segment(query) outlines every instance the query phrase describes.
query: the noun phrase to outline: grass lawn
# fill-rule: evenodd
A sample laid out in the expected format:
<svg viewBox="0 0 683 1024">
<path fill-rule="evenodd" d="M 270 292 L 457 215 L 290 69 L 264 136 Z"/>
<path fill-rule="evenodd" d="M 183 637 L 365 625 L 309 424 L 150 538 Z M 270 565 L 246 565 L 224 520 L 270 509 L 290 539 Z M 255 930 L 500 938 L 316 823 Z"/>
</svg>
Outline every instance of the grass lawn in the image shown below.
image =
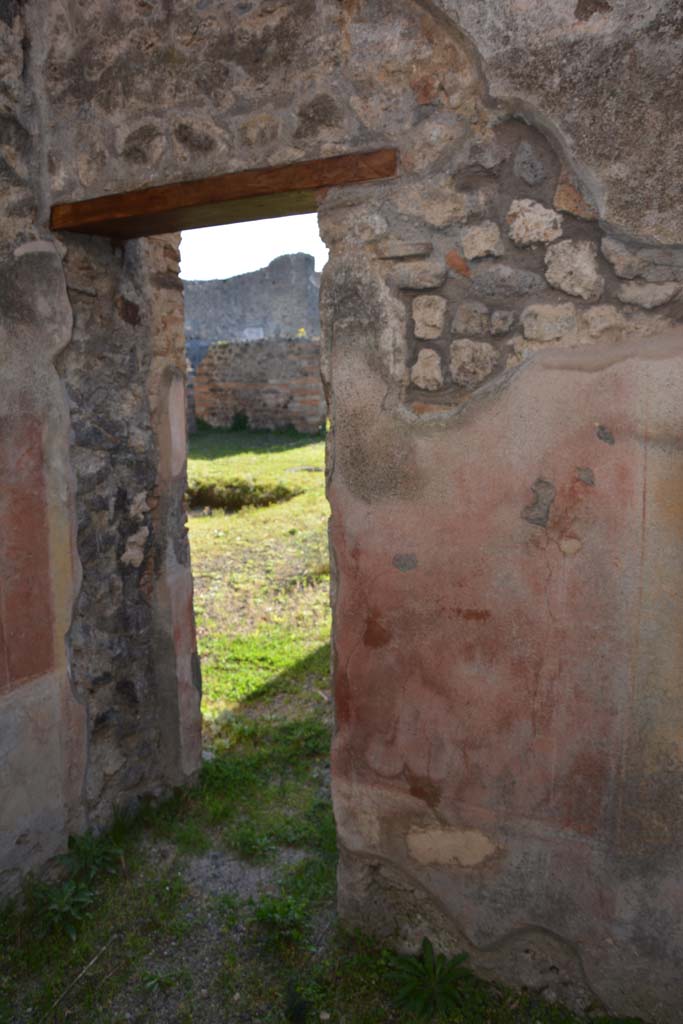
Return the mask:
<svg viewBox="0 0 683 1024">
<path fill-rule="evenodd" d="M 285 434 L 203 431 L 192 438 L 189 485 L 199 507 L 223 500 L 240 511 L 195 511 L 190 519 L 199 643 L 203 667 L 206 757 L 199 786 L 158 807 L 145 807 L 132 819 L 119 820 L 108 836 L 78 842 L 70 853 L 67 882 L 28 885 L 24 910 L 9 906 L 0 916 L 0 1024 L 71 1022 L 75 1024 L 270 1024 L 329 1021 L 341 1024 L 390 1024 L 417 1019 L 394 1002 L 397 985 L 390 954 L 363 937 L 344 933 L 336 924 L 334 908 L 336 845 L 329 793 L 329 751 L 332 712 L 329 688 L 329 571 L 323 474 L 324 442 Z M 437 1019 L 457 1024 L 578 1024 L 578 1017 L 529 995 L 470 980 L 461 985 L 457 1008 Z"/>
<path fill-rule="evenodd" d="M 285 487 L 295 496 L 265 507 L 249 504 L 230 516 L 214 510 L 211 515 L 192 514 L 190 528 L 196 590 L 195 605 L 204 683 L 203 711 L 210 724 L 243 701 L 267 696 L 288 695 L 288 701 L 276 700 L 274 710 L 280 715 L 291 704 L 290 712 L 304 700 L 308 710 L 326 703 L 315 690 L 328 690 L 330 616 L 328 603 L 329 563 L 326 532 L 328 508 L 324 493 L 324 440 L 308 440 L 297 435 L 239 431 L 203 431 L 193 439 L 189 476 L 190 487 L 230 480 L 247 482 L 243 500 L 250 502 L 254 485 L 259 485 L 259 501 L 264 493 L 278 494 Z"/>
</svg>

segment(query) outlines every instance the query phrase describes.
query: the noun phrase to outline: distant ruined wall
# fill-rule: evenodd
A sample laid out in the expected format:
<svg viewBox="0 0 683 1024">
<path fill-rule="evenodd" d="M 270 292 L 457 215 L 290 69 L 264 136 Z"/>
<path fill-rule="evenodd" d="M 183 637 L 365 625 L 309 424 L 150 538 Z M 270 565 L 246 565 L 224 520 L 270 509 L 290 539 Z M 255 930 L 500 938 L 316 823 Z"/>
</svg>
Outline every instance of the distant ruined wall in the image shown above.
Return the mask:
<svg viewBox="0 0 683 1024">
<path fill-rule="evenodd" d="M 223 342 L 212 346 L 200 364 L 194 380 L 195 413 L 199 419 L 213 426 L 231 426 L 237 417 L 244 416 L 252 429 L 280 429 L 291 427 L 302 433 L 315 433 L 325 425 L 326 405 L 320 373 L 320 339 L 265 339 L 251 342 Z"/>
<path fill-rule="evenodd" d="M 69 832 L 108 821 L 112 808 L 193 778 L 198 767 L 198 682 L 193 648 L 191 587 L 182 509 L 184 479 L 183 346 L 174 239 L 113 245 L 105 240 L 54 237 L 45 226 L 51 202 L 393 145 L 400 153 L 396 179 L 318 193 L 321 232 L 331 251 L 322 284 L 322 370 L 332 425 L 328 445 L 336 726 L 331 781 L 340 848 L 339 903 L 342 920 L 412 950 L 427 933 L 440 948 L 467 950 L 477 971 L 567 1002 L 667 1024 L 680 1024 L 683 947 L 683 606 L 683 180 L 680 69 L 683 58 L 683 14 L 679 0 L 498 0 L 302 0 L 144 4 L 131 0 L 7 0 L 0 4 L 0 285 L 0 455 L 5 488 L 0 499 L 0 888 L 14 888 L 22 873 L 63 849 Z"/>
<path fill-rule="evenodd" d="M 195 368 L 210 344 L 225 339 L 250 341 L 262 338 L 292 338 L 302 328 L 309 337 L 320 336 L 319 300 L 320 274 L 315 272 L 313 257 L 303 253 L 280 256 L 263 269 L 224 280 L 200 281 L 184 281 L 185 313 L 185 332 L 188 345 L 188 355 Z"/>
</svg>

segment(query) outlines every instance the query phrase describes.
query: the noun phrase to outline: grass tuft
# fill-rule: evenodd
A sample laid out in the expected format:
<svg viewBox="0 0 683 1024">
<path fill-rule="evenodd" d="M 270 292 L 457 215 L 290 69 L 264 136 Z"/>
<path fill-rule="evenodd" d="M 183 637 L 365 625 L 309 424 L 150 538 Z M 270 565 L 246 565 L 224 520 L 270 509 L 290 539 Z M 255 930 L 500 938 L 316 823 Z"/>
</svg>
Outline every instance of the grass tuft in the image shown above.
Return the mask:
<svg viewBox="0 0 683 1024">
<path fill-rule="evenodd" d="M 287 501 L 301 492 L 281 484 L 265 485 L 256 483 L 252 480 L 238 478 L 224 481 L 198 482 L 189 482 L 186 493 L 188 505 L 191 509 L 207 508 L 212 509 L 221 509 L 227 512 L 235 512 L 245 507 L 264 507 L 280 502 Z"/>
</svg>

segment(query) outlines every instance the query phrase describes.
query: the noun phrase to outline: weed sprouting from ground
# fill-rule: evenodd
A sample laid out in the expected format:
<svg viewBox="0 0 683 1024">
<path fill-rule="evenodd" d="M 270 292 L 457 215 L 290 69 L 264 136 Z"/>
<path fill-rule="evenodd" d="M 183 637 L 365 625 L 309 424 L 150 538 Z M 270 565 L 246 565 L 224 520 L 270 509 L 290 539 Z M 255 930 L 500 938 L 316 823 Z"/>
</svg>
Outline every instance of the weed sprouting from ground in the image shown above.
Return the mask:
<svg viewBox="0 0 683 1024">
<path fill-rule="evenodd" d="M 116 874 L 117 870 L 123 865 L 123 850 L 115 843 L 110 835 L 98 836 L 91 832 L 87 832 L 79 836 L 70 836 L 67 853 L 62 855 L 60 859 L 71 877 L 86 884 L 91 883 L 100 873 Z"/>
<path fill-rule="evenodd" d="M 69 879 L 61 884 L 40 886 L 35 892 L 36 910 L 40 922 L 46 930 L 63 931 L 73 942 L 76 938 L 78 929 L 94 900 L 94 894 L 85 882 L 81 882 L 74 879 Z"/>
<path fill-rule="evenodd" d="M 219 488 L 231 481 L 248 481 L 243 491 L 275 493 L 280 486 L 296 494 L 284 503 L 244 507 L 230 515 L 192 515 L 190 523 L 199 640 L 205 687 L 204 702 L 206 758 L 198 785 L 157 807 L 143 805 L 133 817 L 120 816 L 108 837 L 87 836 L 73 841 L 61 866 L 68 877 L 53 884 L 28 886 L 24 908 L 10 907 L 0 914 L 0 1024 L 27 1024 L 42 1020 L 75 1024 L 260 1024 L 326 1020 L 348 1024 L 407 1024 L 416 1017 L 397 1005 L 393 955 L 366 937 L 344 933 L 335 920 L 336 837 L 329 792 L 330 703 L 327 511 L 322 485 L 323 443 L 292 435 L 202 430 L 191 443 L 190 478 L 194 486 Z M 439 1019 L 456 1024 L 579 1024 L 577 1017 L 528 993 L 513 992 L 472 979 L 458 988 L 459 1006 Z"/>
<path fill-rule="evenodd" d="M 436 953 L 429 939 L 425 936 L 419 956 L 396 956 L 391 965 L 391 975 L 396 984 L 396 1004 L 423 1020 L 428 1020 L 439 1014 L 453 1014 L 467 1003 L 473 978 L 472 974 L 464 965 L 468 955 L 464 953 L 449 959 L 442 953 Z"/>
</svg>

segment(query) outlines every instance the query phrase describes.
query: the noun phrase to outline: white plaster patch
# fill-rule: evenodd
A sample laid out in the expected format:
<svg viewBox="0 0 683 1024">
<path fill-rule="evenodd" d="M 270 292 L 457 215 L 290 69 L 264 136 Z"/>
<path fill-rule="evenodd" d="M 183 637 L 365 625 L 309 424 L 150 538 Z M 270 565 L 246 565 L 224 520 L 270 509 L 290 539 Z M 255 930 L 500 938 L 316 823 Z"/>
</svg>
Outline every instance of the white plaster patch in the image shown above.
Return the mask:
<svg viewBox="0 0 683 1024">
<path fill-rule="evenodd" d="M 462 867 L 474 867 L 484 862 L 496 852 L 497 848 L 491 839 L 479 830 L 435 827 L 429 828 L 412 828 L 407 837 L 407 844 L 410 855 L 421 864 L 452 865 Z"/>
<path fill-rule="evenodd" d="M 51 255 L 59 255 L 54 244 L 46 240 L 37 240 L 24 243 L 14 250 L 13 255 L 17 258 L 37 253 L 47 253 Z"/>
</svg>

